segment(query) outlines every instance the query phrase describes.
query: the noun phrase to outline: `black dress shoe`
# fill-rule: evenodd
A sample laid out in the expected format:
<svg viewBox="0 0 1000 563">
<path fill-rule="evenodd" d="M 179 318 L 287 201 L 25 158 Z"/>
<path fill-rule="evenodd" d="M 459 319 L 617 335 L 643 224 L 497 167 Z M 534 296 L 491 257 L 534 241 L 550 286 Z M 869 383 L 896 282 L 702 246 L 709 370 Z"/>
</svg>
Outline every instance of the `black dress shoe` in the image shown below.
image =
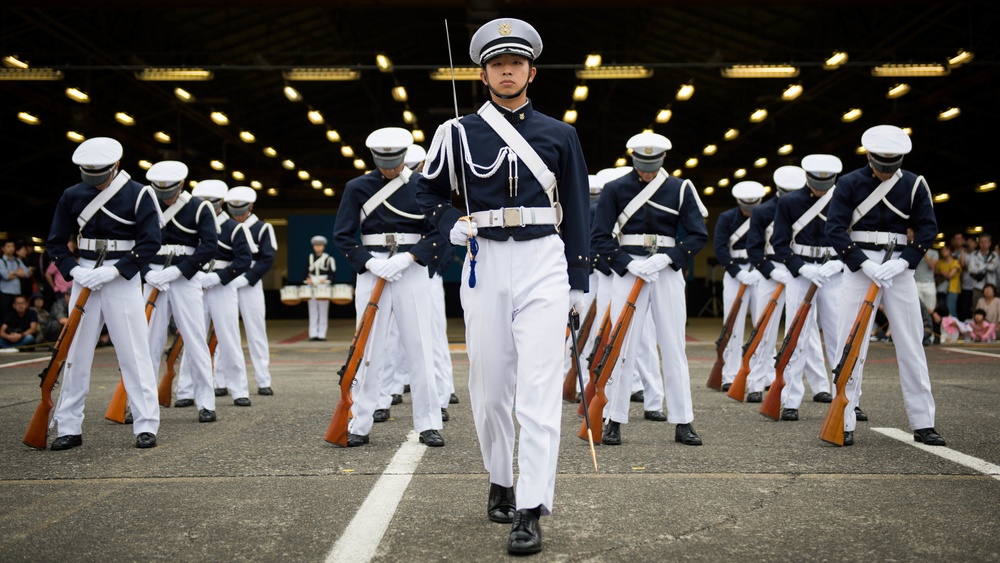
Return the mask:
<svg viewBox="0 0 1000 563">
<path fill-rule="evenodd" d="M 403 390 L 404 393 L 410 393 L 410 385 L 406 384 L 405 383 Z"/>
<path fill-rule="evenodd" d="M 644 418 L 647 420 L 656 421 L 660 422 L 667 421 L 666 415 L 661 411 L 644 411 Z"/>
<path fill-rule="evenodd" d="M 610 420 L 609 420 L 603 430 L 601 444 L 608 445 L 621 445 L 620 423 Z"/>
<path fill-rule="evenodd" d="M 844 431 L 844 437 L 843 446 L 854 446 L 854 431 Z"/>
<path fill-rule="evenodd" d="M 320 339 L 317 337 L 311 337 L 310 336 L 309 341 L 317 341 Z"/>
<path fill-rule="evenodd" d="M 762 392 L 750 392 L 746 397 L 746 403 L 761 403 L 763 399 L 763 395 Z"/>
<path fill-rule="evenodd" d="M 258 395 L 266 396 L 270 396 L 274 394 L 272 389 L 269 387 L 260 387 L 258 390 Z"/>
<path fill-rule="evenodd" d="M 799 419 L 798 410 L 796 409 L 786 408 L 781 411 L 780 419 L 784 421 L 798 421 Z"/>
<path fill-rule="evenodd" d="M 369 435 L 360 435 L 348 433 L 347 447 L 356 447 L 364 445 L 369 443 Z"/>
<path fill-rule="evenodd" d="M 945 446 L 946 444 L 945 440 L 932 428 L 926 428 L 922 429 L 918 429 L 914 431 L 914 440 L 917 442 L 921 442 L 927 445 L 936 446 Z"/>
<path fill-rule="evenodd" d="M 174 408 L 180 408 L 191 407 L 195 404 L 193 399 L 178 399 L 175 401 Z"/>
<path fill-rule="evenodd" d="M 446 408 L 442 408 L 441 411 L 442 422 L 448 422 L 450 418 L 448 412 Z"/>
<path fill-rule="evenodd" d="M 125 425 L 133 424 L 133 417 L 129 407 L 126 407 L 126 412 L 124 422 Z"/>
<path fill-rule="evenodd" d="M 487 510 L 487 516 L 489 520 L 499 523 L 509 523 L 513 522 L 516 510 L 515 493 L 513 487 L 504 487 L 490 482 L 490 486 Z"/>
<path fill-rule="evenodd" d="M 66 450 L 82 445 L 82 435 L 64 435 L 56 438 L 51 445 L 51 450 L 55 451 Z"/>
<path fill-rule="evenodd" d="M 820 403 L 832 403 L 833 399 L 832 395 L 827 392 L 821 392 L 816 394 L 812 397 L 813 402 Z"/>
<path fill-rule="evenodd" d="M 630 398 L 630 402 L 640 403 L 644 402 L 644 393 L 643 389 L 631 394 Z"/>
<path fill-rule="evenodd" d="M 449 400 L 449 404 L 457 404 L 459 403 L 459 399 L 455 393 L 451 393 L 450 396 Z"/>
<path fill-rule="evenodd" d="M 856 421 L 867 421 L 869 420 L 867 414 L 858 407 L 856 405 L 855 410 Z"/>
<path fill-rule="evenodd" d="M 199 423 L 215 422 L 217 418 L 215 411 L 202 408 L 199 412 Z"/>
<path fill-rule="evenodd" d="M 693 428 L 694 427 L 690 424 L 677 424 L 675 431 L 675 442 L 679 442 L 685 445 L 690 445 L 695 446 L 703 444 L 702 440 Z"/>
<path fill-rule="evenodd" d="M 156 447 L 157 444 L 156 437 L 154 434 L 148 432 L 144 432 L 137 435 L 136 440 L 135 447 L 138 448 L 143 449 Z"/>
<path fill-rule="evenodd" d="M 391 405 L 394 406 L 402 403 L 403 401 L 402 394 L 392 394 L 391 397 Z"/>
<path fill-rule="evenodd" d="M 234 405 L 241 407 L 251 407 L 251 400 L 247 397 L 243 398 L 238 398 L 234 400 Z"/>
<path fill-rule="evenodd" d="M 376 423 L 380 423 L 388 421 L 390 417 L 390 409 L 376 409 L 373 413 L 373 421 Z"/>
<path fill-rule="evenodd" d="M 721 388 L 721 391 L 724 392 L 728 392 L 731 386 L 731 383 L 724 383 Z"/>
<path fill-rule="evenodd" d="M 430 429 L 431 430 L 426 430 L 420 433 L 419 441 L 429 447 L 443 447 L 445 443 L 443 438 L 440 434 L 438 430 Z"/>
<path fill-rule="evenodd" d="M 542 536 L 536 512 L 537 508 L 532 510 L 520 510 L 516 511 L 508 541 L 507 551 L 513 555 L 527 555 L 537 553 L 542 550 Z"/>
<path fill-rule="evenodd" d="M 227 396 L 228 394 L 228 389 L 226 388 L 215 388 L 214 391 L 215 396 L 218 397 Z"/>
</svg>

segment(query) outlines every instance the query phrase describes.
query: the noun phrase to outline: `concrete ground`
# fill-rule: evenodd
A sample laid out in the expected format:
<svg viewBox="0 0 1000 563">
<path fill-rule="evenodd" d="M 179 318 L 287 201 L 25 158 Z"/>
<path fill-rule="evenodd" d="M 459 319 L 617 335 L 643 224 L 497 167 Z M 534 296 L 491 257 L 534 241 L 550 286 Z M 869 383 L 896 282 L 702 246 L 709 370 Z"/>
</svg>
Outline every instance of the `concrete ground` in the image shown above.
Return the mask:
<svg viewBox="0 0 1000 563">
<path fill-rule="evenodd" d="M 867 363 L 863 404 L 872 420 L 859 424 L 856 446 L 838 449 L 816 438 L 827 406 L 805 402 L 798 422 L 775 422 L 758 415 L 756 405 L 741 404 L 703 386 L 714 360 L 719 319 L 691 319 L 688 346 L 696 427 L 706 443 L 702 448 L 675 444 L 672 425 L 642 420 L 641 405 L 633 404 L 633 422 L 623 428 L 624 446 L 597 446 L 600 473 L 594 474 L 586 444 L 574 436 L 580 421 L 573 406 L 565 404 L 555 514 L 543 520 L 544 550 L 537 561 L 652 561 L 656 560 L 753 561 L 828 560 L 991 561 L 1000 560 L 1000 474 L 1000 420 L 1000 347 L 936 346 L 927 350 L 937 408 L 937 428 L 948 441 L 948 453 L 959 452 L 986 462 L 973 469 L 911 445 L 892 345 L 873 344 Z M 0 561 L 210 560 L 325 561 L 392 459 L 405 445 L 412 429 L 409 397 L 392 409 L 392 420 L 374 427 L 368 447 L 339 450 L 322 439 L 338 394 L 335 370 L 343 363 L 353 327 L 335 320 L 327 342 L 307 342 L 301 320 L 270 324 L 274 397 L 251 396 L 254 406 L 243 409 L 220 397 L 216 424 L 198 424 L 195 409 L 163 409 L 157 449 L 135 450 L 131 430 L 102 419 L 118 376 L 113 348 L 97 349 L 82 447 L 63 452 L 34 451 L 20 442 L 39 398 L 37 374 L 46 362 L 10 364 L 43 357 L 25 353 L 0 357 L 0 455 Z M 461 320 L 450 319 L 458 403 L 450 407 L 444 448 L 413 450 L 422 455 L 414 470 L 396 478 L 410 479 L 394 511 L 376 513 L 346 539 L 371 549 L 373 561 L 504 561 L 508 526 L 489 522 L 484 515 L 488 483 L 479 452 L 467 394 L 468 359 L 461 350 Z M 904 440 L 896 439 L 876 429 L 899 429 Z M 360 549 L 342 560 L 365 560 Z M 377 520 L 388 524 L 378 540 Z"/>
</svg>

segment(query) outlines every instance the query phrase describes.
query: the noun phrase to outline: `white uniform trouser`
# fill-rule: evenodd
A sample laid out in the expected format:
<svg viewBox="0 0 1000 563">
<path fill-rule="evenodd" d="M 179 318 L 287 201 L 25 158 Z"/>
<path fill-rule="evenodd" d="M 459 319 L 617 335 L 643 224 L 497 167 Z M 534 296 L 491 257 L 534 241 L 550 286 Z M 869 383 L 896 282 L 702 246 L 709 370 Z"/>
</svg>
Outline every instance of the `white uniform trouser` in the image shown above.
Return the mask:
<svg viewBox="0 0 1000 563">
<path fill-rule="evenodd" d="M 238 300 L 240 313 L 243 320 L 249 352 L 254 369 L 254 376 L 258 388 L 271 387 L 271 375 L 269 369 L 269 348 L 266 331 L 265 312 L 265 304 L 262 281 L 258 280 L 255 285 L 248 285 L 238 289 Z"/>
<path fill-rule="evenodd" d="M 383 375 L 377 403 L 377 409 L 390 409 L 393 394 L 401 395 L 404 391 L 404 387 L 410 379 L 407 356 L 404 348 L 393 346 L 388 351 L 383 361 L 382 367 Z M 388 325 L 387 342 L 395 343 L 400 341 L 400 328 L 394 314 L 390 314 L 390 321 Z"/>
<path fill-rule="evenodd" d="M 434 371 L 437 383 L 438 394 L 441 400 L 441 408 L 448 408 L 451 395 L 454 391 L 453 368 L 447 334 L 447 321 L 445 303 L 445 296 L 442 276 L 435 274 L 430 280 L 431 292 L 432 340 L 434 363 Z"/>
<path fill-rule="evenodd" d="M 140 276 L 136 275 L 130 280 L 120 276 L 90 294 L 75 337 L 69 349 L 57 405 L 54 413 L 53 422 L 57 428 L 57 436 L 82 434 L 85 400 L 88 393 L 95 348 L 103 326 L 107 324 L 109 334 L 115 345 L 115 351 L 125 388 L 132 406 L 134 435 L 146 432 L 156 434 L 159 424 L 159 411 L 156 376 L 152 369 L 148 345 L 148 326 L 145 318 Z M 95 261 L 81 258 L 78 265 L 85 268 L 93 268 Z M 78 296 L 83 287 L 74 281 L 71 295 Z M 112 266 L 118 260 L 105 260 L 104 266 Z"/>
<path fill-rule="evenodd" d="M 204 311 L 206 326 L 211 321 L 218 342 L 214 359 L 214 388 L 226 388 L 234 399 L 249 398 L 249 394 L 245 359 L 243 354 L 242 343 L 239 327 L 239 311 L 237 289 L 233 286 L 220 284 L 203 291 Z M 193 398 L 193 392 L 189 365 L 186 353 L 181 359 L 176 392 L 178 399 Z"/>
<path fill-rule="evenodd" d="M 831 392 L 820 336 L 818 317 L 822 325 L 827 354 L 831 358 L 835 358 L 836 335 L 839 312 L 836 301 L 838 296 L 841 274 L 835 274 L 814 295 L 811 307 L 801 330 L 797 343 L 784 372 L 785 386 L 782 391 L 782 404 L 784 408 L 799 409 L 804 395 L 803 371 L 813 395 L 822 392 Z M 795 277 L 785 290 L 785 322 L 790 326 L 812 282 L 803 276 Z M 786 334 L 790 327 L 786 325 Z"/>
<path fill-rule="evenodd" d="M 168 331 L 169 318 L 173 316 L 179 333 L 184 337 L 184 361 L 190 368 L 189 379 L 193 384 L 193 398 L 198 409 L 215 410 L 215 398 L 212 377 L 212 367 L 206 339 L 206 326 L 203 301 L 203 291 L 199 282 L 187 279 L 181 276 L 169 284 L 168 290 L 158 292 L 154 310 L 150 318 L 148 345 L 153 370 L 155 374 L 159 373 Z M 152 285 L 147 284 L 144 291 L 144 297 L 148 298 L 153 289 Z M 150 265 L 151 270 L 163 270 L 161 265 Z"/>
<path fill-rule="evenodd" d="M 313 297 L 308 300 L 309 322 L 309 338 L 317 338 L 326 339 L 327 335 L 328 323 L 329 300 L 320 300 Z"/>
<path fill-rule="evenodd" d="M 724 364 L 722 374 L 722 383 L 732 383 L 741 365 L 747 315 L 756 310 L 756 289 L 753 285 L 744 290 L 744 295 L 734 323 L 730 338 L 723 353 Z M 723 281 L 723 299 L 725 315 L 728 315 L 739 289 L 740 282 L 726 271 Z M 747 272 L 750 268 L 750 264 L 740 264 L 740 269 Z M 756 319 L 751 318 L 751 325 Z"/>
<path fill-rule="evenodd" d="M 411 377 L 410 381 L 414 430 L 418 432 L 442 428 L 441 414 L 434 376 L 430 326 L 431 308 L 426 298 L 429 292 L 429 279 L 425 269 L 416 264 L 411 264 L 397 281 L 385 284 L 372 328 L 362 367 L 357 374 L 353 392 L 354 417 L 349 426 L 349 433 L 367 436 L 373 424 L 373 415 L 386 372 L 384 366 L 385 357 L 397 353 L 401 343 L 406 355 Z M 377 278 L 373 273 L 365 272 L 357 276 L 355 304 L 358 322 L 362 318 Z M 393 315 L 399 326 L 399 339 L 393 342 L 387 338 Z M 377 258 L 388 258 L 388 252 L 371 253 Z"/>
<path fill-rule="evenodd" d="M 874 305 L 876 310 L 881 300 L 891 327 L 905 408 L 912 429 L 934 428 L 935 418 L 935 404 L 932 393 L 925 353 L 922 346 L 923 326 L 912 269 L 908 269 L 892 279 L 893 287 L 880 289 Z M 862 271 L 852 272 L 846 270 L 842 277 L 838 305 L 841 312 L 838 323 L 838 344 L 836 349 L 842 352 L 871 281 Z M 854 409 L 860 399 L 863 368 L 869 345 L 869 336 L 875 316 L 873 312 L 868 325 L 860 334 L 862 341 L 859 357 L 852 376 L 848 381 L 845 392 L 850 402 L 845 411 L 845 431 L 854 431 L 856 423 Z M 865 254 L 876 263 L 881 263 L 884 252 L 864 250 Z"/>
<path fill-rule="evenodd" d="M 641 344 L 638 350 L 639 357 L 636 363 L 636 371 L 639 377 L 633 379 L 631 393 L 643 391 L 644 403 L 644 411 L 659 411 L 663 409 L 664 399 L 664 388 L 663 379 L 660 373 L 660 360 L 657 347 L 655 324 L 652 318 L 652 312 L 646 314 L 641 337 Z"/>
<path fill-rule="evenodd" d="M 580 315 L 580 328 L 575 336 L 579 339 L 583 329 L 583 323 L 592 305 L 597 309 L 597 288 L 600 283 L 601 272 L 594 270 L 590 275 L 587 293 L 583 293 L 583 311 L 578 311 Z M 590 333 L 587 337 L 588 342 L 578 341 L 580 356 L 580 369 L 587 370 L 587 356 L 583 353 L 590 350 L 587 345 L 601 327 L 601 316 L 605 313 L 594 311 L 594 321 L 590 329 Z M 566 342 L 566 349 L 563 355 L 563 373 L 568 374 L 573 365 L 573 342 L 567 337 Z M 584 391 L 580 387 L 580 379 L 577 377 L 576 389 L 578 393 Z M 583 384 L 587 383 L 586 373 L 584 373 Z"/>
<path fill-rule="evenodd" d="M 468 288 L 469 264 L 468 257 L 463 267 L 461 294 L 466 324 L 466 340 L 470 363 L 469 388 L 474 419 L 485 467 L 490 475 L 490 482 L 505 487 L 513 486 L 514 412 L 520 426 L 518 438 L 518 476 L 516 495 L 518 509 L 541 507 L 542 515 L 552 511 L 560 440 L 563 351 L 569 304 L 569 286 L 563 242 L 556 234 L 526 241 L 497 241 L 479 238 L 475 288 Z"/>
<path fill-rule="evenodd" d="M 750 361 L 750 372 L 747 378 L 747 392 L 763 392 L 765 388 L 773 382 L 775 375 L 774 357 L 776 353 L 777 336 L 785 301 L 787 289 L 781 293 L 762 338 Z M 772 295 L 778 284 L 770 279 L 765 279 L 755 284 L 754 323 L 758 321 L 770 301 Z M 775 268 L 784 268 L 784 265 L 776 265 Z"/>
<path fill-rule="evenodd" d="M 693 410 L 690 385 L 690 377 L 685 349 L 686 302 L 684 275 L 668 266 L 659 272 L 658 281 L 644 284 L 635 305 L 634 319 L 638 321 L 632 323 L 624 345 L 624 352 L 615 367 L 606 390 L 609 401 L 604 412 L 604 417 L 620 423 L 627 423 L 632 380 L 636 371 L 636 364 L 640 357 L 639 348 L 644 346 L 641 332 L 646 327 L 645 319 L 651 311 L 657 341 L 662 355 L 662 375 L 666 394 L 667 416 L 669 422 L 677 424 L 693 422 Z M 613 282 L 612 317 L 616 319 L 624 306 L 637 278 L 631 272 L 622 277 L 616 277 Z M 640 261 L 645 257 L 634 256 Z"/>
</svg>

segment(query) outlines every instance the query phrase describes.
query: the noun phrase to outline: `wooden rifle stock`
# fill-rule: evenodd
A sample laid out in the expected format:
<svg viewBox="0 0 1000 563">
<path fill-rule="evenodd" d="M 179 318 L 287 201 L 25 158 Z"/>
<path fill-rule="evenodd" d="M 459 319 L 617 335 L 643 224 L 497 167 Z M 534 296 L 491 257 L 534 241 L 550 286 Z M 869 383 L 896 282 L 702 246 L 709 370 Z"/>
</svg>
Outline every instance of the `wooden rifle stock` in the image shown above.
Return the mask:
<svg viewBox="0 0 1000 563">
<path fill-rule="evenodd" d="M 84 309 L 91 293 L 90 288 L 82 288 L 74 306 L 70 312 L 67 321 L 54 345 L 53 353 L 47 366 L 39 375 L 41 379 L 41 397 L 24 436 L 22 440 L 24 444 L 37 449 L 45 449 L 47 445 L 47 437 L 49 422 L 49 416 L 54 405 L 51 396 L 59 375 L 68 355 L 69 350 L 85 311 Z M 102 250 L 96 262 L 95 268 L 102 265 L 106 252 Z"/>
<path fill-rule="evenodd" d="M 171 398 L 173 382 L 175 375 L 175 370 L 174 366 L 179 355 L 183 347 L 183 339 L 179 331 L 168 353 L 166 363 L 166 371 L 158 387 L 158 402 L 160 406 L 169 408 L 171 405 Z"/>
<path fill-rule="evenodd" d="M 378 303 L 385 284 L 385 278 L 378 278 L 375 284 L 349 349 L 348 359 L 339 383 L 340 389 L 340 397 L 336 405 L 329 425 L 325 435 L 325 440 L 330 443 L 342 447 L 347 447 L 348 423 L 348 418 L 350 410 L 353 405 L 351 390 L 362 361 L 370 333 L 378 307 Z"/>
<path fill-rule="evenodd" d="M 613 331 L 608 340 L 602 361 L 598 367 L 599 375 L 595 383 L 595 394 L 588 406 L 586 417 L 578 432 L 578 436 L 582 439 L 588 439 L 588 428 L 593 429 L 593 442 L 598 443 L 602 440 L 603 424 L 603 412 L 608 401 L 605 391 L 605 387 L 612 373 L 620 355 L 628 330 L 633 318 L 636 302 L 644 283 L 641 278 L 637 278 L 616 323 Z"/>
<path fill-rule="evenodd" d="M 572 361 L 571 366 L 565 377 L 563 387 L 563 399 L 568 402 L 575 403 L 577 399 L 577 378 L 579 366 L 579 361 Z M 596 298 L 591 304 L 580 328 L 580 334 L 578 340 L 585 342 L 589 336 L 596 313 Z"/>
<path fill-rule="evenodd" d="M 722 373 L 724 365 L 724 353 L 733 332 L 735 321 L 741 307 L 742 302 L 747 286 L 746 284 L 741 283 L 739 287 L 738 292 L 724 322 L 720 336 L 716 343 L 717 358 L 706 383 L 707 387 L 717 390 L 721 390 L 722 382 Z"/>
<path fill-rule="evenodd" d="M 595 382 L 597 373 L 597 367 L 603 357 L 603 351 L 607 343 L 607 339 L 610 334 L 612 327 L 610 317 L 610 302 L 604 312 L 599 330 L 595 338 L 594 345 L 588 358 L 588 376 L 582 396 L 588 401 L 592 401 L 596 391 Z M 578 407 L 577 414 L 583 417 L 586 413 L 582 401 Z"/>
<path fill-rule="evenodd" d="M 809 287 L 805 296 L 797 311 L 790 327 L 786 327 L 786 333 L 776 360 L 776 377 L 764 399 L 759 412 L 763 415 L 775 420 L 780 417 L 781 401 L 782 390 L 785 385 L 783 374 L 792 355 L 797 346 L 799 336 L 811 307 L 814 296 L 818 288 L 813 282 Z"/>
<path fill-rule="evenodd" d="M 750 361 L 757 349 L 765 333 L 772 315 L 777 306 L 777 302 L 784 289 L 784 285 L 779 283 L 773 292 L 771 297 L 756 324 L 744 348 L 741 366 L 735 377 L 727 394 L 731 398 L 743 403 L 745 397 L 747 377 L 750 372 Z"/>
</svg>

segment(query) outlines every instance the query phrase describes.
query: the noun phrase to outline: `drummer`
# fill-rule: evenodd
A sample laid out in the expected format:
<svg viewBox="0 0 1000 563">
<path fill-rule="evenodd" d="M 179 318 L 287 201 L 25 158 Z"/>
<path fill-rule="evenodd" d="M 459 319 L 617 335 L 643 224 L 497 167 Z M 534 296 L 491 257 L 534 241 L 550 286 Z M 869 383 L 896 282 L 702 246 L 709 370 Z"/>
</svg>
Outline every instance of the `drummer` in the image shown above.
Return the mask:
<svg viewBox="0 0 1000 563">
<path fill-rule="evenodd" d="M 313 252 L 308 255 L 308 266 L 305 283 L 313 288 L 308 302 L 309 318 L 309 341 L 325 341 L 327 337 L 329 298 L 319 299 L 324 296 L 319 294 L 321 288 L 329 293 L 332 275 L 336 270 L 336 265 L 334 259 L 324 252 L 327 241 L 325 237 L 318 235 L 311 238 Z"/>
</svg>

